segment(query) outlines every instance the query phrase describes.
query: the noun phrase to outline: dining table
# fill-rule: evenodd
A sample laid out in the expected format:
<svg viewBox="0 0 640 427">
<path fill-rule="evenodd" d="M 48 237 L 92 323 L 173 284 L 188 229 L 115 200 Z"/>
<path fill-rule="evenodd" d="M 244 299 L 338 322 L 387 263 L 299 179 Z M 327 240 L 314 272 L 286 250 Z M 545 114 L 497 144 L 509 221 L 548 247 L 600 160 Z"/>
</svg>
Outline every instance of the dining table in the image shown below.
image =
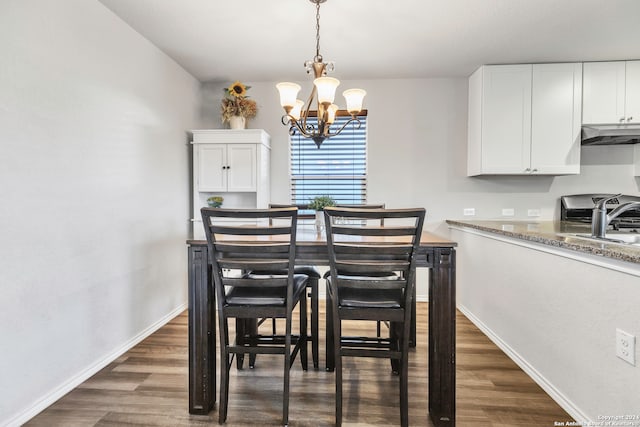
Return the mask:
<svg viewBox="0 0 640 427">
<path fill-rule="evenodd" d="M 428 410 L 431 421 L 437 426 L 455 426 L 456 328 L 456 243 L 425 230 L 421 236 L 416 259 L 416 267 L 429 269 L 428 282 L 428 356 L 428 398 Z M 204 415 L 212 410 L 216 401 L 216 348 L 215 305 L 211 267 L 206 240 L 191 239 L 186 241 L 188 250 L 188 354 L 189 376 L 189 413 Z M 298 226 L 296 238 L 296 263 L 321 266 L 329 264 L 329 253 L 325 234 L 318 232 L 315 226 Z M 411 333 L 414 344 L 416 331 L 415 321 Z M 414 297 L 413 309 L 415 314 L 416 306 Z"/>
</svg>

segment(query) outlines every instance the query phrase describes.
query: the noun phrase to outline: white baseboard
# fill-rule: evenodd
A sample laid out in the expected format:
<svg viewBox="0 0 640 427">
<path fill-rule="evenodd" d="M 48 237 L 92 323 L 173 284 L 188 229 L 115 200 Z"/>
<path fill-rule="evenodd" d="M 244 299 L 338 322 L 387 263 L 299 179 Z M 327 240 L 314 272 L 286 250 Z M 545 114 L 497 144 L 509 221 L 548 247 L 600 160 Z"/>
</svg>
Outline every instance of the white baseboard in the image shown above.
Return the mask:
<svg viewBox="0 0 640 427">
<path fill-rule="evenodd" d="M 4 427 L 18 427 L 34 417 L 59 399 L 95 374 L 149 336 L 159 329 L 182 312 L 188 308 L 185 302 L 170 312 L 138 334 L 102 358 L 86 368 L 53 390 L 49 392 L 30 407 L 15 416 L 4 424 L 4 421 L 0 421 L 0 425 Z"/>
<path fill-rule="evenodd" d="M 575 420 L 581 424 L 578 425 L 597 425 L 594 421 L 589 419 L 588 416 L 575 405 L 531 365 L 487 326 L 470 312 L 465 306 L 458 305 L 458 309 L 496 345 L 528 375 L 559 405 Z M 561 422 L 567 420 L 557 420 Z"/>
</svg>

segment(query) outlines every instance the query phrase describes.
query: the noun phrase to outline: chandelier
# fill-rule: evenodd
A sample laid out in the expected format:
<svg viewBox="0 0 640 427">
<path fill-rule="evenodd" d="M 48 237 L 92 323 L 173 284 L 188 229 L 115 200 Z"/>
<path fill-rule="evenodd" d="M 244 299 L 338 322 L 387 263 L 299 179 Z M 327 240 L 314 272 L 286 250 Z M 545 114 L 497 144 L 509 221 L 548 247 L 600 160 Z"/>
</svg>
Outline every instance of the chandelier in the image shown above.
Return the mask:
<svg viewBox="0 0 640 427">
<path fill-rule="evenodd" d="M 323 62 L 323 58 L 320 52 L 320 4 L 327 0 L 310 0 L 316 7 L 316 54 L 313 60 L 305 61 L 304 65 L 308 74 L 313 70 L 314 76 L 314 85 L 305 107 L 305 102 L 296 98 L 302 86 L 295 83 L 287 82 L 281 82 L 276 85 L 280 95 L 280 102 L 286 114 L 282 116 L 282 124 L 290 126 L 289 134 L 293 136 L 297 131 L 306 138 L 312 138 L 319 149 L 325 139 L 338 135 L 348 124 L 353 123 L 359 128 L 361 124 L 356 115 L 362 110 L 362 102 L 366 92 L 361 89 L 350 89 L 343 92 L 347 106 L 347 110 L 352 117 L 338 129 L 331 129 L 339 108 L 334 102 L 336 88 L 340 83 L 338 79 L 325 75 L 334 70 L 334 62 Z M 317 124 L 308 123 L 311 107 L 316 98 Z"/>
</svg>

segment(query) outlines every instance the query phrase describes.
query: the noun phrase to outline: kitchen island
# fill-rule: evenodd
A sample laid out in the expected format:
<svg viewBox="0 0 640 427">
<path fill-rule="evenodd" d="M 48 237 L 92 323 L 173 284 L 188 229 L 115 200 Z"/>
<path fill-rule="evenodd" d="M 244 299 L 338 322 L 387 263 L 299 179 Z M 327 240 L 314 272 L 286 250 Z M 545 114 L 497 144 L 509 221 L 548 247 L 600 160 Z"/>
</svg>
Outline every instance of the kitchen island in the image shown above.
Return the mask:
<svg viewBox="0 0 640 427">
<path fill-rule="evenodd" d="M 457 254 L 457 294 L 458 308 L 527 373 L 576 420 L 595 425 L 601 417 L 640 413 L 640 373 L 637 347 L 635 351 L 636 367 L 616 357 L 616 328 L 640 337 L 640 247 L 578 238 L 572 235 L 591 232 L 588 224 L 547 221 L 536 222 L 514 221 L 468 221 L 448 220 L 450 238 L 459 244 Z"/>
</svg>

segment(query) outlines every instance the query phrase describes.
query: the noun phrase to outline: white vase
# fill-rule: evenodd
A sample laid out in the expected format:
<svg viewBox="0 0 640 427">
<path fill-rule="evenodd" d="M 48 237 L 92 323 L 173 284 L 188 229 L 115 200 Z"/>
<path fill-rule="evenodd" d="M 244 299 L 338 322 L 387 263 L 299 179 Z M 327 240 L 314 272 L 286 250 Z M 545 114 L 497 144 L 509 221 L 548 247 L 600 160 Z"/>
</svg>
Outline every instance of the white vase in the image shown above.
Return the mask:
<svg viewBox="0 0 640 427">
<path fill-rule="evenodd" d="M 233 129 L 245 129 L 246 123 L 246 118 L 242 116 L 231 116 L 229 120 L 230 128 Z"/>
<path fill-rule="evenodd" d="M 316 232 L 321 234 L 324 230 L 325 226 L 325 221 L 324 212 L 322 211 L 316 211 L 315 215 L 316 217 L 315 224 Z"/>
</svg>

